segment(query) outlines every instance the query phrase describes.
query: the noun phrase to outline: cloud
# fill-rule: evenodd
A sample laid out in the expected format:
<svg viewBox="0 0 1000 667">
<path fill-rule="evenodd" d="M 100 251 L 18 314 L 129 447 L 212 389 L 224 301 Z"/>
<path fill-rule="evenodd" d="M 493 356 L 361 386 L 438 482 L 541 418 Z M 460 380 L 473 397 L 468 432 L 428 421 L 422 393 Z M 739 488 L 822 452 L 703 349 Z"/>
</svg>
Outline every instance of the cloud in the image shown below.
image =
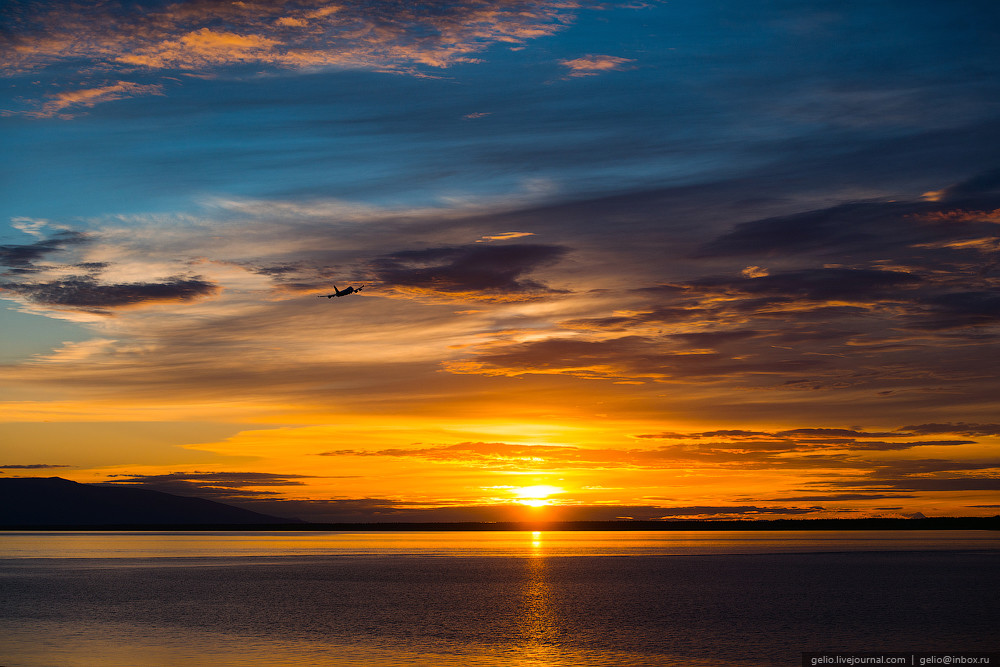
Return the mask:
<svg viewBox="0 0 1000 667">
<path fill-rule="evenodd" d="M 73 118 L 78 109 L 129 97 L 164 94 L 164 81 L 182 82 L 183 77 L 244 76 L 322 70 L 356 69 L 424 77 L 459 64 L 481 62 L 483 52 L 498 46 L 512 48 L 563 31 L 589 2 L 552 2 L 544 0 L 463 0 L 447 3 L 350 0 L 334 5 L 324 0 L 287 0 L 269 1 L 191 0 L 169 3 L 36 3 L 15 1 L 17 6 L 5 13 L 0 45 L 4 52 L 0 76 L 50 76 L 61 86 L 78 86 L 75 90 L 59 93 L 46 103 L 27 101 L 33 109 L 2 112 L 6 115 L 19 113 L 36 118 Z"/>
<path fill-rule="evenodd" d="M 895 498 L 909 498 L 918 497 L 911 494 L 906 494 L 843 493 L 839 494 L 815 495 L 798 496 L 770 499 L 772 501 L 788 502 L 819 501 L 840 501 L 869 500 Z"/>
<path fill-rule="evenodd" d="M 484 235 L 478 242 L 484 242 L 500 240 L 510 240 L 516 238 L 520 238 L 535 235 L 530 232 L 523 232 L 513 231 L 511 232 L 506 232 L 498 234 L 488 235 Z"/>
<path fill-rule="evenodd" d="M 740 223 L 727 232 L 701 245 L 694 256 L 702 258 L 759 256 L 763 258 L 786 256 L 793 253 L 827 257 L 856 252 L 862 257 L 885 256 L 886 250 L 895 250 L 894 255 L 918 256 L 923 253 L 911 251 L 922 244 L 982 236 L 994 236 L 998 233 L 989 211 L 980 211 L 975 215 L 964 207 L 970 203 L 979 208 L 991 202 L 978 199 L 974 201 L 955 200 L 947 203 L 909 202 L 852 202 L 814 210 Z"/>
<path fill-rule="evenodd" d="M 282 42 L 260 35 L 243 35 L 225 31 L 217 31 L 205 27 L 185 33 L 176 39 L 167 39 L 132 52 L 118 55 L 114 60 L 127 65 L 138 65 L 152 69 L 189 69 L 196 70 L 248 62 L 266 62 L 275 58 L 275 50 Z"/>
<path fill-rule="evenodd" d="M 899 290 L 908 288 L 920 282 L 920 278 L 909 273 L 889 270 L 838 268 L 814 268 L 732 279 L 728 278 L 704 278 L 683 283 L 682 287 L 692 292 L 715 296 L 741 296 L 754 310 L 763 310 L 788 303 L 844 301 L 869 303 L 874 300 L 892 298 Z"/>
<path fill-rule="evenodd" d="M 63 468 L 74 467 L 69 465 L 51 464 L 11 464 L 7 465 L 0 465 L 0 470 L 13 469 L 29 469 L 33 470 L 38 469 L 44 469 Z"/>
<path fill-rule="evenodd" d="M 806 428 L 779 432 L 733 430 L 681 433 L 636 434 L 636 439 L 670 441 L 654 448 L 598 448 L 563 445 L 529 445 L 500 442 L 465 442 L 449 445 L 417 446 L 371 450 L 361 449 L 345 449 L 322 452 L 321 456 L 412 458 L 440 464 L 470 466 L 493 470 L 545 470 L 571 468 L 613 469 L 661 469 L 690 467 L 694 465 L 758 468 L 763 467 L 836 468 L 849 467 L 872 471 L 884 469 L 886 464 L 857 457 L 857 453 L 907 450 L 919 447 L 953 447 L 978 444 L 971 440 L 917 440 L 913 435 L 894 432 L 868 432 L 849 429 Z M 960 469 L 969 464 L 933 461 L 932 469 Z M 889 436 L 896 440 L 871 440 L 873 436 Z"/>
<path fill-rule="evenodd" d="M 453 373 L 494 375 L 514 377 L 527 374 L 544 375 L 567 375 L 579 378 L 660 381 L 688 381 L 712 377 L 794 374 L 819 371 L 827 363 L 822 358 L 774 359 L 756 359 L 733 353 L 728 354 L 706 349 L 688 350 L 658 339 L 641 336 L 624 336 L 599 340 L 584 340 L 577 338 L 555 337 L 542 340 L 511 343 L 493 343 L 479 346 L 474 356 L 466 360 L 446 362 L 445 367 Z"/>
<path fill-rule="evenodd" d="M 917 310 L 911 320 L 913 327 L 932 330 L 940 330 L 992 325 L 1000 322 L 1000 295 L 992 291 L 954 291 L 949 293 L 936 294 L 925 297 L 916 302 Z"/>
<path fill-rule="evenodd" d="M 749 385 L 825 390 L 867 386 L 886 392 L 935 383 L 978 382 L 981 375 L 964 351 L 968 345 L 979 345 L 985 358 L 999 339 L 995 326 L 1000 323 L 1000 298 L 994 246 L 1000 247 L 1000 227 L 993 219 L 990 205 L 974 209 L 967 200 L 948 204 L 919 202 L 861 202 L 741 223 L 703 243 L 685 257 L 675 252 L 675 262 L 683 262 L 688 277 L 619 291 L 613 303 L 614 312 L 564 319 L 541 335 L 495 339 L 469 349 L 464 358 L 446 362 L 451 372 L 503 376 L 542 374 L 617 381 L 670 382 L 724 378 Z M 929 344 L 937 354 L 913 364 L 913 354 Z"/>
<path fill-rule="evenodd" d="M 154 303 L 191 301 L 201 297 L 212 296 L 220 290 L 219 286 L 198 277 L 172 277 L 159 282 L 145 282 L 114 284 L 103 284 L 91 277 L 69 277 L 46 283 L 12 283 L 0 284 L 0 291 L 7 291 L 26 298 L 29 302 L 42 305 L 84 310 L 91 312 L 104 312 L 105 310 Z"/>
<path fill-rule="evenodd" d="M 922 434 L 904 429 L 886 432 L 869 432 L 853 429 L 831 428 L 799 428 L 780 431 L 754 431 L 730 430 L 687 433 L 668 432 L 656 434 L 642 434 L 635 436 L 640 439 L 683 440 L 705 441 L 697 444 L 700 450 L 761 450 L 793 452 L 798 451 L 815 451 L 825 449 L 841 449 L 853 451 L 894 451 L 926 446 L 956 446 L 976 444 L 974 440 L 917 440 L 913 438 Z M 870 438 L 894 438 L 888 440 Z"/>
<path fill-rule="evenodd" d="M 149 95 L 163 95 L 163 86 L 156 84 L 141 84 L 124 81 L 118 81 L 108 85 L 93 88 L 62 92 L 53 95 L 53 99 L 42 104 L 38 111 L 26 112 L 30 117 L 47 118 L 57 116 L 64 119 L 70 119 L 74 117 L 74 113 L 67 113 L 66 109 L 90 108 L 102 103 L 140 96 Z"/>
<path fill-rule="evenodd" d="M 401 251 L 380 257 L 370 263 L 377 280 L 383 286 L 422 294 L 498 301 L 515 300 L 555 292 L 541 283 L 524 277 L 529 272 L 556 262 L 567 254 L 567 248 L 560 246 L 536 244 L 509 244 L 505 245 L 475 245 L 440 247 L 417 250 Z"/>
<path fill-rule="evenodd" d="M 962 477 L 905 477 L 897 478 L 881 477 L 862 480 L 828 480 L 824 484 L 834 487 L 862 487 L 877 490 L 887 489 L 892 490 L 920 492 L 951 491 L 1000 491 L 1000 477 L 986 477 L 964 476 Z"/>
<path fill-rule="evenodd" d="M 954 201 L 960 201 L 967 198 L 990 194 L 1000 194 L 1000 167 L 981 172 L 972 177 L 950 186 L 937 193 L 937 199 L 947 202 Z"/>
<path fill-rule="evenodd" d="M 1000 461 L 996 460 L 895 459 L 879 461 L 871 461 L 867 472 L 862 476 L 839 477 L 831 476 L 822 480 L 806 482 L 805 486 L 820 487 L 838 494 L 844 488 L 867 494 L 892 493 L 909 493 L 987 491 L 1000 490 Z"/>
<path fill-rule="evenodd" d="M 89 239 L 85 233 L 69 230 L 63 230 L 46 239 L 41 240 L 31 244 L 19 244 L 0 245 L 0 264 L 12 270 L 4 275 L 33 273 L 41 270 L 35 263 L 50 254 L 61 251 L 70 247 L 87 243 Z"/>
<path fill-rule="evenodd" d="M 405 210 L 333 201 L 211 200 L 204 210 L 187 216 L 134 216 L 92 221 L 85 244 L 44 242 L 5 247 L 9 259 L 33 274 L 9 281 L 26 288 L 2 292 L 32 312 L 82 321 L 90 309 L 116 312 L 117 318 L 89 317 L 104 343 L 85 359 L 46 366 L 41 358 L 12 370 L 19 378 L 100 387 L 102 391 L 180 397 L 260 396 L 259 386 L 300 406 L 329 405 L 335 400 L 359 401 L 376 386 L 388 392 L 389 377 L 412 378 L 444 368 L 454 376 L 434 375 L 435 385 L 453 387 L 473 382 L 471 375 L 526 379 L 518 385 L 575 379 L 685 386 L 677 401 L 705 395 L 747 415 L 747 389 L 772 391 L 756 403 L 811 402 L 811 396 L 853 393 L 872 419 L 878 406 L 904 397 L 916 406 L 963 405 L 993 381 L 984 364 L 997 339 L 987 323 L 947 329 L 916 326 L 942 307 L 928 300 L 975 275 L 964 263 L 981 252 L 960 249 L 962 268 L 925 262 L 957 251 L 884 245 L 870 262 L 860 250 L 844 250 L 858 266 L 805 252 L 776 253 L 765 262 L 723 257 L 694 260 L 687 254 L 701 238 L 720 235 L 705 225 L 679 245 L 643 242 L 666 206 L 678 209 L 685 197 L 706 198 L 700 191 L 674 200 L 643 193 L 539 206 L 505 202 Z M 572 244 L 509 241 L 474 242 L 503 230 L 531 229 L 548 237 L 572 222 Z M 319 299 L 303 298 L 341 281 L 370 284 L 361 296 L 321 310 Z M 953 238 L 956 228 L 998 227 L 985 222 L 935 222 L 913 219 L 906 224 L 940 230 L 935 238 Z M 158 285 L 164 300 L 159 308 L 129 308 L 119 303 L 149 304 L 154 296 L 138 287 Z M 914 251 L 924 264 L 911 267 L 878 261 Z M 768 265 L 768 276 L 747 277 L 741 273 L 747 265 Z M 871 436 L 867 447 L 890 449 L 897 439 Z M 324 391 L 331 381 L 349 388 L 347 398 Z M 458 313 L 446 306 L 464 301 L 477 304 Z M 336 330 L 336 347 L 315 331 Z M 625 220 L 622 227 L 609 227 L 607 219 Z M 844 422 L 861 419 L 838 412 Z"/>
<path fill-rule="evenodd" d="M 992 423 L 984 424 L 960 422 L 956 423 L 933 423 L 905 426 L 900 428 L 899 431 L 923 435 L 929 435 L 947 433 L 952 433 L 970 436 L 1000 436 L 1000 424 Z"/>
<path fill-rule="evenodd" d="M 629 64 L 635 60 L 616 56 L 594 54 L 573 59 L 561 60 L 560 64 L 570 70 L 569 77 L 593 76 L 603 72 L 628 70 L 632 68 Z"/>
<path fill-rule="evenodd" d="M 824 510 L 820 507 L 800 508 L 778 507 L 762 507 L 750 505 L 752 506 L 701 506 L 666 508 L 662 508 L 659 519 L 683 517 L 688 518 L 701 517 L 705 518 L 738 517 L 749 517 L 759 515 L 798 515 L 814 513 Z"/>
<path fill-rule="evenodd" d="M 80 61 L 107 70 L 123 70 L 137 66 L 157 70 L 208 70 L 244 63 L 275 68 L 350 67 L 408 72 L 415 64 L 440 68 L 472 60 L 471 56 L 495 44 L 515 45 L 561 31 L 581 5 L 574 2 L 553 3 L 525 0 L 481 2 L 465 1 L 449 4 L 365 2 L 346 2 L 333 6 L 323 0 L 274 2 L 213 0 L 195 0 L 156 8 L 121 4 L 89 6 L 25 7 L 12 19 L 7 38 L 13 48 L 6 64 L 7 72 L 25 71 L 60 62 Z"/>
<path fill-rule="evenodd" d="M 305 483 L 301 480 L 315 477 L 310 475 L 264 473 L 262 472 L 201 472 L 195 471 L 152 475 L 111 475 L 115 479 L 107 484 L 117 486 L 139 487 L 178 495 L 201 497 L 221 501 L 242 500 L 280 495 L 278 491 L 262 490 L 255 487 L 278 487 L 301 486 Z"/>
</svg>

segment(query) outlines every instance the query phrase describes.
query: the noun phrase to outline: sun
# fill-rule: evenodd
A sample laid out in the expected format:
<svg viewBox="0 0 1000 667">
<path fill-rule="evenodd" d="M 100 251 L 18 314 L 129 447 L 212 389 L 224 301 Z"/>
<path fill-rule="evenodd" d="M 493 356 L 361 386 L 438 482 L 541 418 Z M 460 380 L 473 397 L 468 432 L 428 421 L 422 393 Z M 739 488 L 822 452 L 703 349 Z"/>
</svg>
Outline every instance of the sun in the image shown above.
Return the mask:
<svg viewBox="0 0 1000 667">
<path fill-rule="evenodd" d="M 559 487 L 548 485 L 533 485 L 535 486 L 517 487 L 512 490 L 515 495 L 519 498 L 518 502 L 523 505 L 534 507 L 539 507 L 553 504 L 548 496 L 563 493 L 564 489 Z"/>
</svg>

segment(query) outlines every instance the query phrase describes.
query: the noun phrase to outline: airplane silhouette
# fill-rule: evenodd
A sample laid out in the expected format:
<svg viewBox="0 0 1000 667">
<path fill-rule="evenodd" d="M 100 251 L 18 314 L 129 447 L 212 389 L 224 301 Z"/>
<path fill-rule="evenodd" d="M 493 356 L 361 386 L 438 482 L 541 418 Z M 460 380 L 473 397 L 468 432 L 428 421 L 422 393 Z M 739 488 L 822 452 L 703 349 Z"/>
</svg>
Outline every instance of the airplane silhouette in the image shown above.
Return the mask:
<svg viewBox="0 0 1000 667">
<path fill-rule="evenodd" d="M 353 286 L 349 286 L 343 290 L 339 290 L 334 284 L 335 293 L 326 295 L 316 295 L 320 298 L 329 298 L 346 296 L 352 294 L 362 291 L 365 285 L 364 284 L 359 287 L 355 288 Z"/>
</svg>

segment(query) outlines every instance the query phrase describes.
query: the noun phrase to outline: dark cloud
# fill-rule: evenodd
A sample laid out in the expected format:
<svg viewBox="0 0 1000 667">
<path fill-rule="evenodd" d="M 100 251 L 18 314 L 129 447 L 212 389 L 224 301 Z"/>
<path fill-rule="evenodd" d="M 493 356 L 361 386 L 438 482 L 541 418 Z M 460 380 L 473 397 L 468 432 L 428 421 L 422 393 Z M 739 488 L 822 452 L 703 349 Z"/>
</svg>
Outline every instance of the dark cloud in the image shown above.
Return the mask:
<svg viewBox="0 0 1000 667">
<path fill-rule="evenodd" d="M 278 491 L 262 491 L 251 487 L 276 487 L 301 486 L 305 483 L 299 480 L 314 477 L 309 475 L 260 473 L 256 472 L 199 472 L 195 471 L 153 475 L 111 475 L 116 479 L 108 484 L 119 486 L 139 487 L 178 495 L 200 497 L 223 501 L 275 496 L 280 495 Z"/>
<path fill-rule="evenodd" d="M 932 423 L 904 426 L 897 430 L 903 432 L 924 435 L 951 433 L 969 436 L 1000 436 L 1000 424 L 992 423 L 985 424 L 957 422 L 958 423 Z"/>
<path fill-rule="evenodd" d="M 871 474 L 877 477 L 894 477 L 910 475 L 926 475 L 944 472 L 973 471 L 988 470 L 1000 468 L 1000 461 L 981 461 L 930 459 L 903 459 L 898 460 L 871 462 L 873 470 Z"/>
<path fill-rule="evenodd" d="M 111 264 L 107 262 L 83 262 L 74 265 L 74 268 L 82 269 L 92 274 L 99 274 L 111 266 Z"/>
<path fill-rule="evenodd" d="M 880 203 L 852 203 L 821 210 L 763 219 L 738 224 L 733 229 L 702 245 L 695 256 L 704 258 L 715 257 L 771 257 L 791 254 L 814 253 L 825 254 L 855 247 L 870 248 L 873 243 L 883 243 L 881 227 L 885 225 L 887 210 L 891 210 L 894 231 L 900 232 L 902 213 L 899 208 Z"/>
<path fill-rule="evenodd" d="M 880 490 L 893 490 L 918 492 L 939 491 L 1000 491 L 1000 477 L 935 477 L 929 478 L 921 477 L 884 478 L 860 480 L 832 480 L 825 483 L 833 487 L 870 488 Z"/>
<path fill-rule="evenodd" d="M 940 194 L 941 199 L 945 201 L 960 201 L 966 198 L 980 195 L 1000 193 L 1000 167 L 981 172 L 970 178 L 945 188 Z"/>
<path fill-rule="evenodd" d="M 441 247 L 418 250 L 402 251 L 383 256 L 373 261 L 371 267 L 380 284 L 390 287 L 409 288 L 446 295 L 464 295 L 497 298 L 553 292 L 549 287 L 523 276 L 536 269 L 554 263 L 566 255 L 567 249 L 561 246 L 536 244 L 510 244 L 504 245 L 479 244 L 464 246 Z"/>
<path fill-rule="evenodd" d="M 69 246 L 84 244 L 88 241 L 87 236 L 81 233 L 72 231 L 62 231 L 47 239 L 41 240 L 31 244 L 16 245 L 18 244 L 0 245 L 0 264 L 11 269 L 10 274 L 22 274 L 34 273 L 40 269 L 34 263 L 49 254 L 60 251 Z"/>
<path fill-rule="evenodd" d="M 941 330 L 977 327 L 1000 322 L 1000 299 L 996 295 L 1000 274 L 997 252 L 1000 247 L 1000 197 L 942 202 L 864 202 L 745 222 L 703 244 L 694 256 L 701 259 L 738 258 L 754 263 L 752 274 L 741 278 L 696 278 L 658 291 L 654 309 L 685 309 L 689 319 L 700 314 L 717 318 L 748 314 L 767 317 L 779 306 L 801 319 L 809 309 L 816 316 L 815 304 L 827 307 L 821 313 L 826 320 L 855 316 L 878 317 L 892 326 L 920 330 Z M 991 172 L 970 182 L 984 192 L 1000 172 Z M 722 296 L 733 300 L 720 305 L 710 299 Z M 972 184 L 958 190 L 972 192 Z"/>
<path fill-rule="evenodd" d="M 735 330 L 731 331 L 695 332 L 691 333 L 669 334 L 669 339 L 680 341 L 686 346 L 698 348 L 714 348 L 728 344 L 737 343 L 758 336 L 761 332 L 749 330 Z"/>
<path fill-rule="evenodd" d="M 886 461 L 868 461 L 866 475 L 846 478 L 838 477 L 804 483 L 808 486 L 822 488 L 826 494 L 837 494 L 845 488 L 862 494 L 970 491 L 1000 491 L 1000 461 L 955 461 L 940 459 L 899 459 Z"/>
<path fill-rule="evenodd" d="M 190 301 L 200 297 L 213 295 L 220 290 L 219 286 L 198 277 L 173 277 L 160 282 L 103 284 L 89 277 L 71 277 L 46 283 L 8 283 L 0 288 L 24 296 L 32 303 L 97 311 L 109 308 L 117 308 L 155 302 Z"/>
<path fill-rule="evenodd" d="M 302 269 L 301 265 L 284 264 L 282 265 L 277 265 L 254 267 L 249 267 L 253 272 L 262 275 L 277 277 L 282 277 L 286 275 L 300 272 Z"/>
<path fill-rule="evenodd" d="M 852 429 L 822 428 L 802 428 L 773 432 L 734 430 L 713 431 L 685 434 L 670 432 L 651 434 L 638 434 L 636 438 L 685 441 L 695 441 L 672 447 L 674 452 L 695 451 L 704 453 L 713 452 L 815 452 L 829 449 L 855 451 L 891 451 L 904 450 L 925 446 L 954 446 L 977 444 L 972 440 L 914 440 L 914 433 L 892 432 L 870 432 Z M 895 440 L 872 440 L 866 439 L 890 437 Z"/>
<path fill-rule="evenodd" d="M 1000 293 L 984 291 L 966 291 L 933 295 L 919 301 L 917 305 L 923 307 L 912 320 L 914 327 L 935 330 L 960 328 L 1000 323 Z"/>
<path fill-rule="evenodd" d="M 889 432 L 869 432 L 851 429 L 827 428 L 800 428 L 777 432 L 775 435 L 784 437 L 827 438 L 832 436 L 838 438 L 875 437 L 898 437 L 899 433 Z"/>
<path fill-rule="evenodd" d="M 996 230 L 991 228 L 989 211 L 980 211 L 981 215 L 955 214 L 968 208 L 994 208 L 1000 204 L 1000 196 L 990 200 L 954 201 L 947 204 L 926 202 L 856 202 L 841 204 L 828 208 L 744 222 L 700 246 L 694 256 L 699 258 L 744 257 L 779 260 L 792 256 L 830 257 L 856 253 L 862 258 L 884 256 L 888 250 L 895 255 L 916 256 L 925 255 L 918 249 L 927 245 L 966 239 L 978 236 L 996 236 Z"/>
<path fill-rule="evenodd" d="M 778 507 L 738 506 L 693 506 L 689 507 L 663 508 L 658 518 L 669 518 L 682 517 L 731 515 L 744 516 L 775 514 L 805 514 L 823 511 L 821 507 L 798 508 Z"/>
<path fill-rule="evenodd" d="M 770 499 L 770 501 L 775 502 L 829 501 L 842 501 L 865 500 L 895 498 L 911 498 L 918 497 L 910 494 L 876 494 L 854 493 L 842 493 L 840 494 L 814 495 L 810 495 Z M 882 509 L 899 509 L 897 508 L 879 508 Z"/>
<path fill-rule="evenodd" d="M 0 470 L 9 469 L 39 469 L 62 468 L 73 467 L 69 465 L 53 464 L 12 464 L 10 465 L 0 465 Z"/>
<path fill-rule="evenodd" d="M 770 299 L 789 301 L 803 300 L 821 302 L 835 300 L 869 300 L 882 298 L 920 282 L 920 278 L 912 274 L 896 271 L 866 269 L 821 268 L 785 272 L 759 277 L 736 279 L 701 279 L 688 282 L 683 286 L 693 291 L 712 294 L 745 295 L 763 299 L 749 302 L 756 308 L 771 304 Z"/>
<path fill-rule="evenodd" d="M 819 357 L 779 358 L 755 358 L 740 352 L 697 351 L 693 353 L 685 349 L 679 349 L 658 339 L 640 336 L 625 336 L 607 340 L 586 340 L 562 338 L 490 346 L 485 348 L 470 361 L 446 364 L 452 372 L 506 375 L 543 374 L 563 374 L 581 378 L 640 379 L 657 381 L 705 379 L 737 375 L 767 375 L 820 371 L 829 362 Z"/>
<path fill-rule="evenodd" d="M 638 438 L 655 439 L 694 439 L 723 437 L 738 438 L 764 436 L 769 437 L 773 437 L 774 433 L 737 429 L 719 430 L 704 432 L 687 433 L 665 432 L 654 434 L 641 434 L 634 437 Z"/>
</svg>

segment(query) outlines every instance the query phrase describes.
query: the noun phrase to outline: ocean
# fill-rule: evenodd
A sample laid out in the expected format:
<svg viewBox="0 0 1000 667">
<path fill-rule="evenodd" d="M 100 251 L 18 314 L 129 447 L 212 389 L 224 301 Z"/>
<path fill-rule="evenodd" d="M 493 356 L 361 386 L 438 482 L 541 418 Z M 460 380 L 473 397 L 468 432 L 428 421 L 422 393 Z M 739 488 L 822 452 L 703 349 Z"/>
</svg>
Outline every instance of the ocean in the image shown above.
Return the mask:
<svg viewBox="0 0 1000 667">
<path fill-rule="evenodd" d="M 818 651 L 955 652 L 1000 650 L 1000 533 L 989 531 L 667 531 L 661 532 L 380 532 L 0 533 L 0 667 L 241 666 L 259 665 L 622 666 L 765 667 L 800 664 L 801 653 Z"/>
</svg>

